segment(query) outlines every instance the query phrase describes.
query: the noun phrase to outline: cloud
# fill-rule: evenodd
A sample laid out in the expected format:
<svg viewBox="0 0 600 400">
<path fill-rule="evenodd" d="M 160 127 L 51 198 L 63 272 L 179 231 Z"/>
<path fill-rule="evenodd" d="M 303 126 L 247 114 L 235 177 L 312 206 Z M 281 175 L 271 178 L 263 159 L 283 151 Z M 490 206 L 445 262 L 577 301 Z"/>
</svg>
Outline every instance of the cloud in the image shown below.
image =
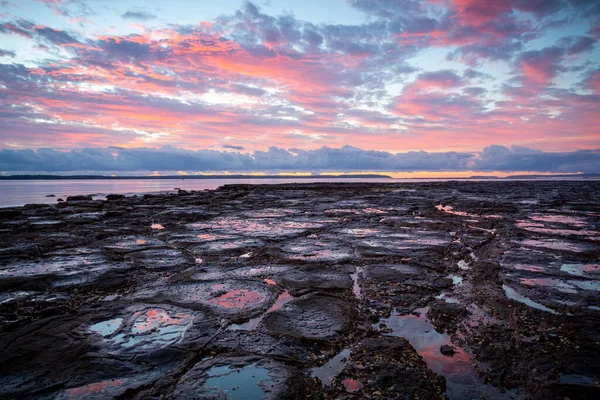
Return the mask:
<svg viewBox="0 0 600 400">
<path fill-rule="evenodd" d="M 35 50 L 30 56 L 7 46 L 0 69 L 0 128 L 3 133 L 0 147 L 24 146 L 49 147 L 60 141 L 62 148 L 98 148 L 117 143 L 127 148 L 162 147 L 218 148 L 232 142 L 250 151 L 277 148 L 338 148 L 346 143 L 365 149 L 423 149 L 446 152 L 450 149 L 466 151 L 483 148 L 495 140 L 553 149 L 597 148 L 599 89 L 595 3 L 587 0 L 491 1 L 488 6 L 469 0 L 420 1 L 406 0 L 348 0 L 349 4 L 366 15 L 363 24 L 311 23 L 288 13 L 273 15 L 251 2 L 210 22 L 162 25 L 136 33 L 118 33 L 98 29 L 59 29 L 16 17 L 13 21 L 0 23 L 0 33 L 20 36 L 9 39 Z M 45 2 L 61 15 L 96 16 L 78 0 Z M 125 18 L 152 14 L 135 9 L 121 15 Z M 583 29 L 570 29 L 580 22 Z"/>
<path fill-rule="evenodd" d="M 143 11 L 127 11 L 120 16 L 124 19 L 129 19 L 142 21 L 146 21 L 157 18 L 157 16 Z"/>
<path fill-rule="evenodd" d="M 235 145 L 230 145 L 224 144 L 226 145 L 222 145 L 222 148 L 229 149 L 237 150 L 240 151 L 244 149 L 244 147 L 243 146 Z"/>
<path fill-rule="evenodd" d="M 381 151 L 368 151 L 350 146 L 335 148 L 323 147 L 315 150 L 287 149 L 272 147 L 267 151 L 257 151 L 251 154 L 247 153 L 205 150 L 192 151 L 168 147 L 158 149 L 146 148 L 90 148 L 61 152 L 50 149 L 28 150 L 0 150 L 0 169 L 4 171 L 45 171 L 49 172 L 90 171 L 221 171 L 240 172 L 263 171 L 271 172 L 282 171 L 415 171 L 500 171 L 504 172 L 525 171 L 550 172 L 600 172 L 600 150 L 577 151 L 568 153 L 548 153 L 517 146 L 511 148 L 495 145 L 484 148 L 481 154 L 453 152 L 435 153 L 421 152 L 392 153 Z M 228 149 L 241 150 L 240 146 L 224 146 Z"/>
<path fill-rule="evenodd" d="M 485 148 L 479 158 L 474 161 L 472 165 L 473 169 L 479 171 L 542 171 L 562 173 L 573 172 L 577 172 L 596 173 L 600 171 L 600 149 L 592 150 L 583 150 L 571 152 L 565 152 L 547 153 L 520 147 L 514 147 L 510 149 L 506 147 L 494 145 Z"/>
<path fill-rule="evenodd" d="M 1 56 L 12 57 L 12 58 L 16 57 L 16 52 L 13 51 L 0 49 L 0 58 Z"/>
</svg>

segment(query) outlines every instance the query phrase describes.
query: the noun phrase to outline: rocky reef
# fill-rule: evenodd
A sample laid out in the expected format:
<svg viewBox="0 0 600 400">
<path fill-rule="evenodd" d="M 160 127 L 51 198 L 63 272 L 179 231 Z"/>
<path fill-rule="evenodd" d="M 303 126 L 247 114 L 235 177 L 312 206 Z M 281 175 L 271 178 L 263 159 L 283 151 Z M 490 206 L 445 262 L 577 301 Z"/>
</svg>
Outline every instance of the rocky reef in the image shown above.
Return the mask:
<svg viewBox="0 0 600 400">
<path fill-rule="evenodd" d="M 127 197 L 111 194 L 104 202 L 79 195 L 55 204 L 0 209 L 0 398 L 76 398 L 337 399 L 387 398 L 392 399 L 571 399 L 600 398 L 600 182 L 491 182 L 344 184 L 227 185 L 217 190 Z"/>
</svg>

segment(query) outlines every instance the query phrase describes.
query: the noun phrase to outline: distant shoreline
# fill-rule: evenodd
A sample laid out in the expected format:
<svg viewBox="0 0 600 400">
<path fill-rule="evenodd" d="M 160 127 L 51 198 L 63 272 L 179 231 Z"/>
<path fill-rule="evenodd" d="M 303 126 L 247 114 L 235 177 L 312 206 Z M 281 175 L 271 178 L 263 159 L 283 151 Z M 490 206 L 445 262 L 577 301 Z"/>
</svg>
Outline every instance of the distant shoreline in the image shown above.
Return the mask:
<svg viewBox="0 0 600 400">
<path fill-rule="evenodd" d="M 386 179 L 394 179 L 388 175 L 376 174 L 370 174 L 366 175 L 358 174 L 346 174 L 344 175 L 261 175 L 256 176 L 250 175 L 176 175 L 154 176 L 116 176 L 94 175 L 75 175 L 71 176 L 61 175 L 18 175 L 0 176 L 0 180 L 90 180 L 95 179 L 118 180 L 145 179 L 149 180 L 162 179 L 182 180 L 191 179 L 358 179 L 362 178 L 367 179 L 379 178 Z"/>
<path fill-rule="evenodd" d="M 222 179 L 226 180 L 243 179 L 315 179 L 359 179 L 422 180 L 509 180 L 558 179 L 562 178 L 571 179 L 600 179 L 600 173 L 588 173 L 584 174 L 567 174 L 545 175 L 510 175 L 505 177 L 491 176 L 447 177 L 426 177 L 394 178 L 388 175 L 380 174 L 354 174 L 332 175 L 231 175 L 172 175 L 156 176 L 152 175 L 136 176 L 83 175 L 0 175 L 0 181 L 15 180 L 159 180 L 163 179 L 168 180 L 199 180 Z"/>
</svg>

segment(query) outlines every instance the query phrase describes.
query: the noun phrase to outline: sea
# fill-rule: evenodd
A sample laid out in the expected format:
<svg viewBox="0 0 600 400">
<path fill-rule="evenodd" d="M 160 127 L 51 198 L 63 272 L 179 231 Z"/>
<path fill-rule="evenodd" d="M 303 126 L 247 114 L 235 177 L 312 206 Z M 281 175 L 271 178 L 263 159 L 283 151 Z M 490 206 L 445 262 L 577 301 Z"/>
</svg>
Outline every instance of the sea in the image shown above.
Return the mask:
<svg viewBox="0 0 600 400">
<path fill-rule="evenodd" d="M 104 199 L 107 194 L 141 195 L 148 193 L 158 193 L 175 192 L 179 189 L 188 190 L 213 190 L 224 185 L 233 184 L 265 184 L 345 182 L 361 182 L 386 183 L 448 181 L 453 179 L 403 179 L 381 178 L 320 178 L 316 179 L 304 178 L 272 178 L 255 179 L 249 178 L 231 179 L 93 179 L 89 180 L 75 179 L 61 179 L 53 180 L 49 179 L 33 180 L 0 180 L 0 207 L 22 206 L 26 204 L 55 204 L 60 197 L 66 201 L 66 197 L 76 195 L 90 195 L 95 199 Z M 561 178 L 560 180 L 575 180 L 573 179 Z"/>
</svg>

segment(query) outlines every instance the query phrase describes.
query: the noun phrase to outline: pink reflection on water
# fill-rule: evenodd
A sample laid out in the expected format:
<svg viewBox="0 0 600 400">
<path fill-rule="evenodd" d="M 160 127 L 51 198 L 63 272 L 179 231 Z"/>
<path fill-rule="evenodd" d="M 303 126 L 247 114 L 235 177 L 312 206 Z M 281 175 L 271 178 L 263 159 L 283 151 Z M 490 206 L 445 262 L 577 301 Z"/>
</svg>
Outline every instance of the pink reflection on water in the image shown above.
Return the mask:
<svg viewBox="0 0 600 400">
<path fill-rule="evenodd" d="M 147 243 L 147 241 L 143 239 L 137 239 L 136 242 L 137 245 L 143 245 Z"/>
<path fill-rule="evenodd" d="M 209 300 L 210 303 L 215 304 L 222 307 L 238 309 L 255 306 L 265 301 L 265 296 L 261 292 L 242 289 L 237 289 L 226 293 L 221 296 Z"/>
<path fill-rule="evenodd" d="M 69 399 L 77 399 L 83 396 L 92 394 L 96 394 L 103 391 L 109 387 L 118 387 L 122 385 L 125 381 L 124 379 L 118 379 L 114 380 L 109 380 L 90 384 L 76 388 L 69 389 L 65 391 L 65 393 Z"/>
<path fill-rule="evenodd" d="M 264 281 L 265 282 L 269 285 L 276 285 L 276 282 L 274 280 L 267 278 L 265 278 Z"/>
<path fill-rule="evenodd" d="M 152 224 L 151 227 L 151 229 L 158 230 L 162 230 L 165 228 L 160 224 Z"/>
<path fill-rule="evenodd" d="M 582 226 L 586 225 L 586 219 L 584 218 L 557 214 L 553 215 L 543 214 L 535 214 L 529 217 L 535 221 L 539 221 L 551 223 L 558 223 L 571 225 L 576 226 Z"/>
<path fill-rule="evenodd" d="M 277 299 L 273 305 L 267 310 L 267 313 L 279 310 L 280 309 L 287 303 L 292 300 L 294 299 L 286 289 Z"/>
<path fill-rule="evenodd" d="M 536 266 L 523 264 L 516 264 L 515 266 L 514 264 L 514 269 L 527 271 L 532 272 L 541 272 L 545 271 L 545 268 L 540 266 Z"/>
<path fill-rule="evenodd" d="M 531 286 L 541 286 L 554 288 L 562 292 L 569 293 L 577 293 L 576 288 L 572 285 L 566 282 L 557 279 L 547 278 L 521 278 L 520 283 L 524 285 Z"/>
<path fill-rule="evenodd" d="M 435 207 L 438 211 L 442 211 L 447 213 L 450 214 L 460 216 L 475 216 L 468 213 L 460 211 L 455 211 L 453 207 L 448 205 L 444 206 L 440 205 L 436 205 Z"/>
<path fill-rule="evenodd" d="M 157 329 L 161 327 L 176 325 L 188 325 L 193 318 L 190 314 L 177 313 L 171 318 L 165 310 L 159 309 L 148 309 L 145 313 L 140 315 L 136 320 L 132 328 L 132 332 L 140 334 Z"/>
<path fill-rule="evenodd" d="M 346 391 L 350 393 L 354 393 L 362 388 L 362 384 L 359 381 L 351 379 L 345 379 L 342 383 Z"/>
</svg>

